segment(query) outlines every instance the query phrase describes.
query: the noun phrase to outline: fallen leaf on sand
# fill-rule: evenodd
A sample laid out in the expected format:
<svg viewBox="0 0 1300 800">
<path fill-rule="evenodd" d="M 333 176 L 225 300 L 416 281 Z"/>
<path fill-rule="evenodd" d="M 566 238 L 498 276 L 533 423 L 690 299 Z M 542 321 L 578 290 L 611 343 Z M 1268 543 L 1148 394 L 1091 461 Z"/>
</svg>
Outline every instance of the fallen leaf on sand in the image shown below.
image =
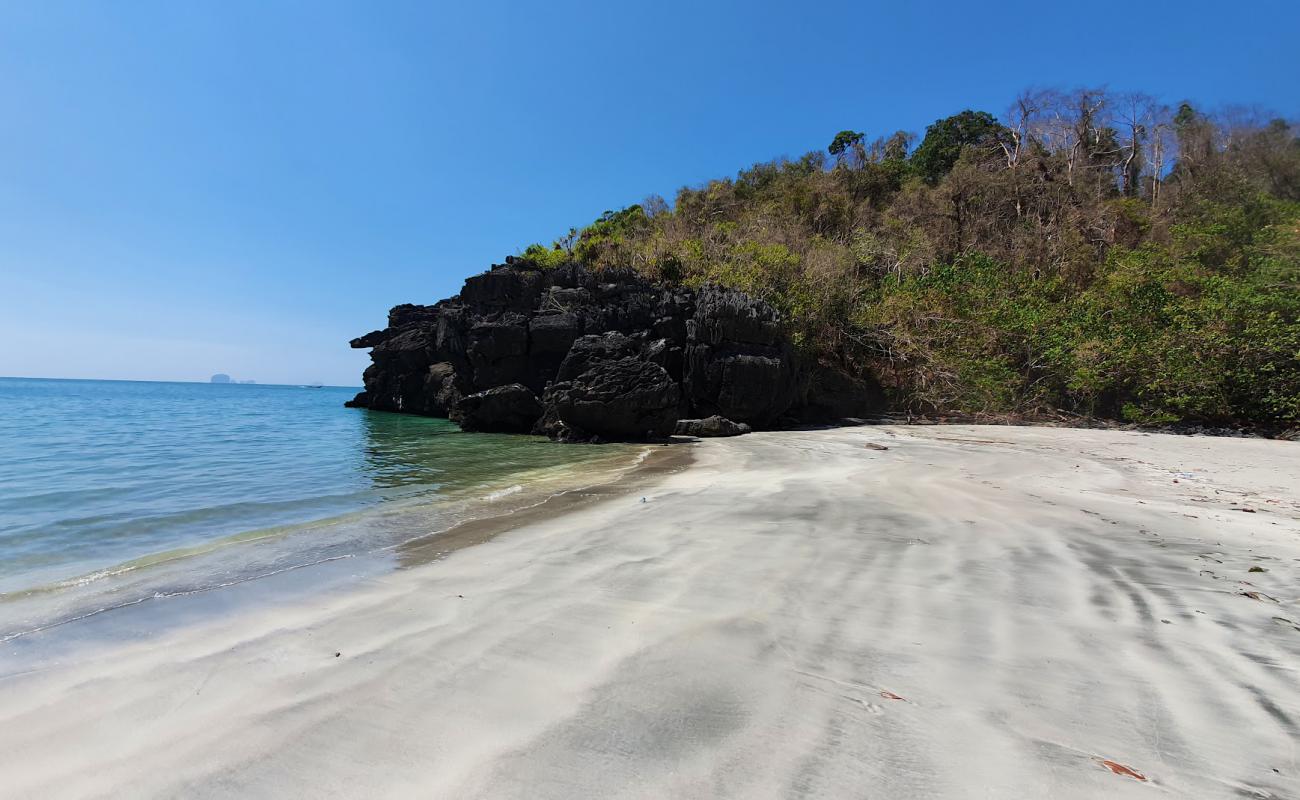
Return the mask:
<svg viewBox="0 0 1300 800">
<path fill-rule="evenodd" d="M 1254 509 L 1250 508 L 1235 508 L 1231 510 L 1239 511 L 1247 513 L 1258 513 Z"/>
<path fill-rule="evenodd" d="M 1108 769 L 1115 774 L 1134 778 L 1140 781 L 1146 781 L 1147 779 L 1143 774 L 1126 766 L 1110 760 L 1100 759 L 1100 764 Z"/>
<path fill-rule="evenodd" d="M 868 443 L 863 446 L 868 449 L 883 451 L 888 451 L 889 447 L 874 443 Z"/>
<path fill-rule="evenodd" d="M 905 700 L 901 696 L 885 690 L 880 691 L 880 696 L 886 699 L 897 700 Z"/>
</svg>

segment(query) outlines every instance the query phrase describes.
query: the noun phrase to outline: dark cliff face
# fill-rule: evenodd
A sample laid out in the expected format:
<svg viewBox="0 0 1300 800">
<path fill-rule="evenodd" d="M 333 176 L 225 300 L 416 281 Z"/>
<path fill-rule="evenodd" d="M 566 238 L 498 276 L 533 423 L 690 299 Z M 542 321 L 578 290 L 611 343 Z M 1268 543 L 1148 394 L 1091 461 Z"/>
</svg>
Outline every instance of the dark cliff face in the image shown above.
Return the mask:
<svg viewBox="0 0 1300 800">
<path fill-rule="evenodd" d="M 710 286 L 699 290 L 657 286 L 631 271 L 590 272 L 576 265 L 543 271 L 510 260 L 466 281 L 460 294 L 431 306 L 399 305 L 389 312 L 388 327 L 352 340 L 352 348 L 371 348 L 372 365 L 364 372 L 365 389 L 349 406 L 448 417 L 468 430 L 535 432 L 570 441 L 654 439 L 671 434 L 678 419 L 719 416 L 760 429 L 788 423 L 830 420 L 878 411 L 881 395 L 874 383 L 799 362 L 773 308 L 742 293 Z"/>
</svg>

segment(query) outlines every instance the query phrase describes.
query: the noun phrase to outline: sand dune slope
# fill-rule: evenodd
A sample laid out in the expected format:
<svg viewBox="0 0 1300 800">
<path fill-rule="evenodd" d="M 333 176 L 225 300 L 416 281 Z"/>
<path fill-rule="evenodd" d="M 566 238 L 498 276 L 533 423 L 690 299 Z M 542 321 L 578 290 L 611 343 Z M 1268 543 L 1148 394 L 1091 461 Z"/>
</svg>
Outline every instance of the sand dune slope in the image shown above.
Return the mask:
<svg viewBox="0 0 1300 800">
<path fill-rule="evenodd" d="M 526 527 L 439 561 L 306 602 L 238 613 L 0 682 L 0 797 L 288 796 L 881 798 L 1300 797 L 1300 444 L 1091 431 L 963 426 L 875 427 L 804 433 L 769 433 L 699 443 L 695 465 L 638 493 Z"/>
</svg>

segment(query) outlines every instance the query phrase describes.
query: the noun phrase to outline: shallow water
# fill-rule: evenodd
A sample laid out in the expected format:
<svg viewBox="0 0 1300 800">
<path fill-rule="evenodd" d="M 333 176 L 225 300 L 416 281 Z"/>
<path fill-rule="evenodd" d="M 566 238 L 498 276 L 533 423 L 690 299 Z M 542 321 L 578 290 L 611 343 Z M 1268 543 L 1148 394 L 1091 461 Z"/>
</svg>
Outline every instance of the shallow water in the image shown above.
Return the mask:
<svg viewBox="0 0 1300 800">
<path fill-rule="evenodd" d="M 381 548 L 440 529 L 472 513 L 472 506 L 494 503 L 575 474 L 627 463 L 635 448 L 562 446 L 533 437 L 462 433 L 448 421 L 342 408 L 354 388 L 22 379 L 0 378 L 0 638 L 52 617 L 164 595 L 185 593 Z"/>
</svg>

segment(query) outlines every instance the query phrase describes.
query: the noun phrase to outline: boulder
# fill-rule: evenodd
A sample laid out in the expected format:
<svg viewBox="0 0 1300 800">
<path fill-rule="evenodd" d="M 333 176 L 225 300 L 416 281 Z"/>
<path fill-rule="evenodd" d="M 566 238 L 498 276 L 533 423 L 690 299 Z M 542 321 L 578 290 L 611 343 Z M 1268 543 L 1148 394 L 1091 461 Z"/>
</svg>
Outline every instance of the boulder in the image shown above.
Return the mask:
<svg viewBox="0 0 1300 800">
<path fill-rule="evenodd" d="M 568 441 L 617 440 L 648 440 L 665 438 L 672 433 L 678 415 L 680 395 L 677 385 L 661 366 L 629 356 L 619 358 L 594 360 L 588 363 L 587 369 L 571 379 L 552 383 L 544 397 L 545 414 L 537 432 Z"/>
<path fill-rule="evenodd" d="M 457 401 L 451 411 L 450 418 L 466 431 L 522 433 L 530 432 L 542 414 L 542 408 L 533 392 L 521 384 L 510 384 L 470 394 Z"/>
<path fill-rule="evenodd" d="M 676 435 L 682 435 L 700 437 L 726 437 L 746 434 L 751 432 L 752 428 L 747 424 L 735 422 L 722 416 L 715 415 L 702 419 L 686 419 L 678 420 L 675 431 Z"/>
<path fill-rule="evenodd" d="M 620 333 L 612 331 L 599 335 L 587 335 L 576 340 L 560 365 L 556 375 L 558 381 L 569 381 L 588 371 L 596 363 L 620 359 L 634 355 L 637 349 L 636 344 L 631 338 Z"/>
</svg>

